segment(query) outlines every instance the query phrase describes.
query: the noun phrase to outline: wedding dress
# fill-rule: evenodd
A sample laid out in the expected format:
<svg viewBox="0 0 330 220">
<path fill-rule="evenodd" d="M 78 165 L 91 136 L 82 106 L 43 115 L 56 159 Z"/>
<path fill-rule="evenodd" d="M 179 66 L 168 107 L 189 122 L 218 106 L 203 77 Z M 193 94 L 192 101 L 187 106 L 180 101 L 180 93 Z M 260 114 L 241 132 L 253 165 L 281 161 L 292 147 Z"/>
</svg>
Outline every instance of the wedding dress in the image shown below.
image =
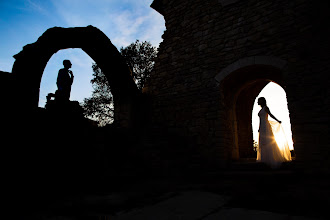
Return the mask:
<svg viewBox="0 0 330 220">
<path fill-rule="evenodd" d="M 263 107 L 258 114 L 260 120 L 259 135 L 259 145 L 257 153 L 257 162 L 263 162 L 267 164 L 274 169 L 279 168 L 283 162 L 287 161 L 291 161 L 291 154 L 287 140 L 283 129 L 280 123 L 273 121 L 268 121 L 268 114 L 266 111 L 267 107 Z"/>
</svg>

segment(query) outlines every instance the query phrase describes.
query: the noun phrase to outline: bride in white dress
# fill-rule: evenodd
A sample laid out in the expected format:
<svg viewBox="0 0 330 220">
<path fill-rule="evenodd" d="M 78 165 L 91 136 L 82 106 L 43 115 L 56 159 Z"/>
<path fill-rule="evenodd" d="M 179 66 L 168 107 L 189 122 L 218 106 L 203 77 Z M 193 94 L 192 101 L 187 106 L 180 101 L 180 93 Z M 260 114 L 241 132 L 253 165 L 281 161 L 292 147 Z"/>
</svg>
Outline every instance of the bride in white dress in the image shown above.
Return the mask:
<svg viewBox="0 0 330 220">
<path fill-rule="evenodd" d="M 279 168 L 283 162 L 291 160 L 291 154 L 288 143 L 285 136 L 281 123 L 274 115 L 272 115 L 269 109 L 266 104 L 266 100 L 263 96 L 258 99 L 258 103 L 262 108 L 258 114 L 260 120 L 259 133 L 259 145 L 257 153 L 257 162 L 263 162 L 269 166 L 274 169 Z M 277 121 L 268 121 L 268 114 L 272 118 Z"/>
</svg>

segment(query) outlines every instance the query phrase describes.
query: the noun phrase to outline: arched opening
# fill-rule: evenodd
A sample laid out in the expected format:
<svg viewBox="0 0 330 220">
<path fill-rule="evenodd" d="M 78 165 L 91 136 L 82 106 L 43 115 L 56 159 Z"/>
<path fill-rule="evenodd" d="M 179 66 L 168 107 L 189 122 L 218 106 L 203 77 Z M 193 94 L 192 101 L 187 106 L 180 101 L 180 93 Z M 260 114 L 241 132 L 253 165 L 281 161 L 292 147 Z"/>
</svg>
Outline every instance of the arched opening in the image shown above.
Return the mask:
<svg viewBox="0 0 330 220">
<path fill-rule="evenodd" d="M 46 108 L 47 101 L 47 97 L 50 93 L 54 94 L 57 89 L 56 83 L 59 69 L 63 68 L 63 60 L 67 59 L 71 61 L 72 65 L 70 69 L 74 75 L 74 80 L 72 86 L 70 98 L 71 101 L 78 101 L 82 108 L 86 108 L 88 102 L 89 108 L 85 110 L 85 118 L 87 118 L 102 126 L 113 123 L 114 113 L 114 103 L 111 101 L 113 96 L 102 75 L 102 87 L 99 87 L 100 83 L 91 82 L 95 74 L 103 71 L 94 70 L 93 66 L 96 65 L 95 61 L 90 57 L 83 50 L 75 48 L 75 49 L 69 48 L 71 49 L 66 49 L 60 50 L 51 57 L 46 66 L 43 74 L 40 87 L 39 104 L 39 108 Z M 95 107 L 99 107 L 99 111 L 94 111 Z M 94 100 L 103 100 L 103 103 L 101 103 Z"/>
<path fill-rule="evenodd" d="M 286 94 L 285 90 L 279 85 L 275 83 L 271 82 L 265 86 L 256 98 L 253 108 L 252 115 L 252 119 L 253 137 L 254 141 L 258 146 L 258 134 L 259 122 L 258 113 L 261 107 L 257 103 L 258 97 L 264 97 L 267 101 L 267 105 L 274 116 L 275 115 L 279 120 L 283 121 L 281 125 L 283 129 L 291 151 L 294 151 L 292 136 L 291 125 L 288 108 Z"/>
<path fill-rule="evenodd" d="M 269 79 L 260 79 L 260 78 L 248 82 L 242 85 L 242 87 L 237 91 L 236 100 L 234 99 L 233 107 L 234 111 L 233 113 L 234 125 L 234 142 L 235 144 L 232 153 L 232 159 L 255 158 L 256 154 L 253 147 L 253 138 L 252 121 L 251 114 L 255 100 L 255 98 L 260 92 L 270 81 Z"/>
<path fill-rule="evenodd" d="M 136 99 L 140 93 L 135 84 L 131 76 L 131 72 L 115 46 L 111 42 L 109 38 L 100 30 L 92 26 L 87 27 L 67 28 L 55 27 L 47 30 L 35 43 L 26 45 L 20 53 L 14 56 L 16 60 L 13 66 L 12 72 L 16 79 L 16 88 L 14 99 L 20 101 L 12 103 L 16 109 L 23 107 L 25 111 L 34 109 L 38 107 L 40 85 L 42 76 L 45 68 L 50 58 L 58 51 L 69 48 L 80 48 L 94 60 L 102 70 L 108 80 L 114 99 L 114 105 L 116 106 L 115 119 L 121 126 L 130 127 L 135 119 L 132 118 L 134 113 L 133 106 L 137 103 Z M 24 93 L 24 98 L 21 97 Z"/>
<path fill-rule="evenodd" d="M 70 100 L 75 100 L 79 102 L 82 102 L 84 98 L 88 98 L 92 92 L 92 85 L 90 82 L 93 73 L 92 64 L 96 62 L 91 58 L 83 51 L 80 49 L 65 49 L 59 51 L 53 55 L 47 63 L 42 78 L 40 86 L 39 102 L 38 103 L 39 107 L 45 107 L 46 101 L 46 96 L 50 93 L 54 93 L 57 88 L 56 83 L 58 71 L 59 69 L 63 68 L 63 60 L 66 59 L 71 60 L 72 64 L 73 64 L 71 69 L 74 75 L 74 81 L 72 87 L 71 93 Z"/>
<path fill-rule="evenodd" d="M 253 136 L 252 119 L 251 115 L 256 98 L 265 86 L 271 82 L 275 82 L 281 86 L 283 82 L 283 69 L 285 65 L 285 62 L 271 57 L 250 57 L 238 61 L 230 65 L 222 71 L 215 77 L 218 82 L 223 96 L 222 98 L 225 111 L 224 125 L 228 132 L 226 137 L 227 153 L 227 158 L 230 160 L 237 160 L 245 158 L 256 158 L 256 153 L 253 147 Z"/>
</svg>

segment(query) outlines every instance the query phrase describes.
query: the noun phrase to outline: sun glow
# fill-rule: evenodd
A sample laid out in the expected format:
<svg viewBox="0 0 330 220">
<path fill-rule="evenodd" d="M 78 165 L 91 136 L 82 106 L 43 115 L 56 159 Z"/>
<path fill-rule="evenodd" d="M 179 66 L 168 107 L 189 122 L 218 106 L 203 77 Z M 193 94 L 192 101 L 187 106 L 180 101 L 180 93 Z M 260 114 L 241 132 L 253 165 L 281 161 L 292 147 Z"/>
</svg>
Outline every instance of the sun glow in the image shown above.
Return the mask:
<svg viewBox="0 0 330 220">
<path fill-rule="evenodd" d="M 291 160 L 291 156 L 289 144 L 288 139 L 286 136 L 282 126 L 280 123 L 274 121 L 270 121 L 270 125 L 271 125 L 276 143 L 285 159 L 287 161 Z"/>
</svg>

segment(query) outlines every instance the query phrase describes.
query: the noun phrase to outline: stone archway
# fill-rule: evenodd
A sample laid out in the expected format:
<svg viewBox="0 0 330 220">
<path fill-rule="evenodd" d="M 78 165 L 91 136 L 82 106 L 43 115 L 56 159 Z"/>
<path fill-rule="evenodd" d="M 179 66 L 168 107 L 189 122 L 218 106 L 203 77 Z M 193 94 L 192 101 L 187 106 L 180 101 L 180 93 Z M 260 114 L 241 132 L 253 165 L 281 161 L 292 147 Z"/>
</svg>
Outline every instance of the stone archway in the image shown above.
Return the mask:
<svg viewBox="0 0 330 220">
<path fill-rule="evenodd" d="M 259 56 L 257 57 L 249 57 L 241 59 L 223 69 L 215 78 L 220 86 L 224 101 L 226 118 L 226 125 L 231 140 L 229 152 L 230 158 L 236 160 L 243 158 L 249 158 L 254 157 L 255 154 L 253 150 L 253 137 L 251 115 L 255 99 L 260 92 L 269 82 L 273 81 L 280 85 L 283 85 L 283 70 L 286 65 L 285 61 L 273 57 Z"/>
<path fill-rule="evenodd" d="M 92 26 L 85 27 L 65 28 L 57 27 L 51 28 L 42 34 L 35 43 L 24 46 L 22 51 L 14 56 L 16 60 L 13 66 L 12 72 L 15 77 L 16 100 L 20 100 L 20 106 L 27 110 L 37 108 L 39 97 L 39 90 L 42 76 L 46 65 L 53 54 L 62 49 L 73 48 L 80 48 L 90 56 L 98 65 L 102 70 L 108 79 L 116 107 L 115 120 L 119 120 L 128 125 L 131 119 L 132 107 L 135 99 L 139 92 L 131 76 L 131 72 L 115 46 L 111 42 L 109 38 L 100 30 Z M 24 98 L 20 98 L 23 94 Z"/>
</svg>

